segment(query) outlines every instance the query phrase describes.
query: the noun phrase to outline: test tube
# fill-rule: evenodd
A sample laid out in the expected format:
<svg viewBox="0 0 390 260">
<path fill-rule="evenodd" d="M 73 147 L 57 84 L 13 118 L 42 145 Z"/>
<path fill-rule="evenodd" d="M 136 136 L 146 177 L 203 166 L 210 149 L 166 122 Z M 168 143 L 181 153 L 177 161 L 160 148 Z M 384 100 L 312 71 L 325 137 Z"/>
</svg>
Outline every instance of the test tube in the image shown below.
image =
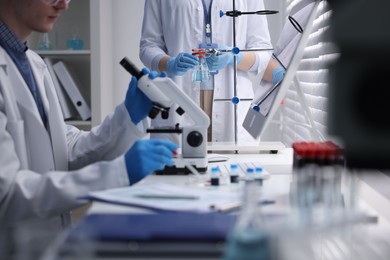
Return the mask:
<svg viewBox="0 0 390 260">
<path fill-rule="evenodd" d="M 254 181 L 254 169 L 250 167 L 248 167 L 246 171 L 246 181 Z"/>
<path fill-rule="evenodd" d="M 263 182 L 263 168 L 259 166 L 255 168 L 254 180 L 259 184 L 262 186 Z"/>
<path fill-rule="evenodd" d="M 219 167 L 212 167 L 211 170 L 210 176 L 211 180 L 209 181 L 211 181 L 211 185 L 214 186 L 219 186 L 219 171 L 220 173 Z"/>
<path fill-rule="evenodd" d="M 239 182 L 239 178 L 238 165 L 236 164 L 231 164 L 230 167 L 230 182 L 233 183 L 237 183 Z"/>
</svg>

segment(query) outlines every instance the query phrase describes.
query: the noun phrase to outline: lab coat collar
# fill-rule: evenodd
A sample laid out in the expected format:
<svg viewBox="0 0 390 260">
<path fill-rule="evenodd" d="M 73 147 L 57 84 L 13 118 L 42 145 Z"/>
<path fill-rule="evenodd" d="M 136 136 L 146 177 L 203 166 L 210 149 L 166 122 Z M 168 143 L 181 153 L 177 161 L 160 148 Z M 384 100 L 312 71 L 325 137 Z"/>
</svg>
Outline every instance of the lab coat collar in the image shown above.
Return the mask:
<svg viewBox="0 0 390 260">
<path fill-rule="evenodd" d="M 35 117 L 41 124 L 43 128 L 44 126 L 37 107 L 34 99 L 30 92 L 28 87 L 22 76 L 16 66 L 11 59 L 4 49 L 0 47 L 0 63 L 4 68 L 5 73 L 10 77 L 10 81 L 13 86 L 10 86 L 15 94 L 15 98 L 17 102 L 20 106 L 24 107 L 26 111 L 30 111 L 32 116 Z"/>
<path fill-rule="evenodd" d="M 1 48 L 0 49 L 0 66 L 4 67 L 5 69 L 6 67 L 6 61 L 5 54 L 6 54 L 4 50 Z"/>
<path fill-rule="evenodd" d="M 46 93 L 44 82 L 45 71 L 47 67 L 43 60 L 35 53 L 31 50 L 27 50 L 26 53 L 28 58 L 31 65 L 31 66 L 37 86 L 41 95 L 41 99 L 43 104 L 46 115 L 48 115 L 49 108 L 49 104 Z M 36 55 L 36 57 L 33 56 Z"/>
</svg>

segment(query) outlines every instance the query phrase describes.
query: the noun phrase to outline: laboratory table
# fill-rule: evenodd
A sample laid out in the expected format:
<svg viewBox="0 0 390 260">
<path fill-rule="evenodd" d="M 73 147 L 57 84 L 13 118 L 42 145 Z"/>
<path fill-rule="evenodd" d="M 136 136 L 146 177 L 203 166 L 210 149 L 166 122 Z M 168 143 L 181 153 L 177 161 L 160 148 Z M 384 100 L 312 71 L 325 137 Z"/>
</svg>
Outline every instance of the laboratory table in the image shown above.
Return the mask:
<svg viewBox="0 0 390 260">
<path fill-rule="evenodd" d="M 362 224 L 365 228 L 361 229 L 363 240 L 356 240 L 356 227 L 348 231 L 349 236 L 339 233 L 335 233 L 316 232 L 315 235 L 309 234 L 305 231 L 299 232 L 289 232 L 286 228 L 286 235 L 279 236 L 284 243 L 280 243 L 278 250 L 280 259 L 365 259 L 366 255 L 371 257 L 376 254 L 377 259 L 387 259 L 383 256 L 390 252 L 390 199 L 383 192 L 386 183 L 390 184 L 390 178 L 377 172 L 362 172 L 358 174 L 357 184 L 359 196 L 358 200 L 359 210 L 368 218 L 363 218 Z M 72 229 L 58 238 L 44 260 L 55 259 L 171 259 L 220 259 L 224 249 L 224 241 L 209 243 L 177 243 L 176 249 L 172 250 L 172 243 L 142 244 L 132 241 L 127 242 L 125 253 L 122 244 L 117 253 L 111 243 L 106 254 L 95 255 L 92 250 L 97 245 L 87 239 L 80 243 L 79 249 L 72 248 L 74 254 L 60 254 Z M 260 162 L 264 169 L 270 173 L 270 177 L 262 182 L 262 196 L 273 199 L 275 203 L 261 207 L 264 216 L 284 215 L 291 213 L 290 196 L 291 184 L 293 176 L 293 152 L 291 148 L 284 148 L 275 153 L 260 152 L 234 153 L 223 154 L 229 158 L 228 163 Z M 116 205 L 94 201 L 89 209 L 86 218 L 98 215 L 133 216 L 137 214 L 156 214 L 156 212 L 142 208 Z M 174 176 L 158 175 L 150 175 L 136 185 L 144 185 L 164 182 L 185 187 L 191 184 L 187 175 Z M 208 167 L 219 166 L 222 162 L 212 162 Z M 305 250 L 311 253 L 304 255 Z M 364 238 L 371 239 L 368 243 Z M 238 216 L 233 211 L 232 216 Z M 140 246 L 146 250 L 141 251 Z M 123 228 L 131 228 L 130 225 Z M 105 247 L 102 243 L 99 247 Z"/>
</svg>

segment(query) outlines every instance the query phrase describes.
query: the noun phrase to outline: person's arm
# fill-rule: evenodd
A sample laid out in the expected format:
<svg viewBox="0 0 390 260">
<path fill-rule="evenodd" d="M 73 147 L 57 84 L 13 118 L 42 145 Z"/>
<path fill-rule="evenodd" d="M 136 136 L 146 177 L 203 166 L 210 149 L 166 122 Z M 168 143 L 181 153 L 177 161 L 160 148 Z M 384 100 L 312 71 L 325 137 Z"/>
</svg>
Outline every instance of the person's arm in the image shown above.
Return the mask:
<svg viewBox="0 0 390 260">
<path fill-rule="evenodd" d="M 267 66 L 263 75 L 263 79 L 267 81 L 272 81 L 272 75 L 274 70 L 279 66 L 280 66 L 275 60 L 271 58 Z"/>
<path fill-rule="evenodd" d="M 258 15 L 250 15 L 247 19 L 246 44 L 245 49 L 272 49 L 271 39 L 269 33 L 267 18 L 266 16 Z M 250 55 L 255 55 L 254 63 L 252 65 L 249 69 L 257 74 L 263 72 L 266 68 L 271 57 L 272 51 L 259 51 L 257 52 L 250 52 L 244 53 Z M 248 10 L 264 10 L 265 8 L 263 0 L 248 0 Z M 246 69 L 250 64 L 252 63 L 246 63 Z M 253 67 L 254 64 L 257 67 Z"/>
<path fill-rule="evenodd" d="M 158 69 L 160 72 L 165 71 L 167 71 L 167 63 L 170 58 L 169 56 L 164 56 L 159 62 Z"/>
<path fill-rule="evenodd" d="M 155 70 L 161 72 L 167 69 L 160 70 L 159 66 L 161 58 L 167 56 L 167 50 L 162 26 L 161 7 L 161 0 L 145 0 L 144 13 L 141 35 L 140 45 L 139 56 L 144 65 L 152 70 Z"/>
<path fill-rule="evenodd" d="M 180 76 L 184 75 L 187 71 L 193 68 L 199 63 L 199 58 L 189 53 L 184 52 L 180 52 L 177 56 L 173 57 L 165 56 L 161 59 L 158 66 L 160 71 L 166 71 L 171 77 Z"/>
<path fill-rule="evenodd" d="M 256 55 L 252 52 L 243 52 L 243 57 L 241 61 L 237 66 L 238 69 L 243 71 L 247 71 L 255 64 L 256 60 Z"/>
</svg>

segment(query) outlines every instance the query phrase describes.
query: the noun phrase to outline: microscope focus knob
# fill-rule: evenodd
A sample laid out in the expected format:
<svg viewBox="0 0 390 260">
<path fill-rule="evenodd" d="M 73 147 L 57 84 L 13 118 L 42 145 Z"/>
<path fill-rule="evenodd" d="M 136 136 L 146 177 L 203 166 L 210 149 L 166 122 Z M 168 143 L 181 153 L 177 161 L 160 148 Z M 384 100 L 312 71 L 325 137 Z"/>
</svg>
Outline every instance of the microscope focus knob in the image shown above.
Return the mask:
<svg viewBox="0 0 390 260">
<path fill-rule="evenodd" d="M 197 131 L 193 131 L 189 133 L 187 137 L 187 142 L 189 145 L 193 147 L 197 147 L 201 145 L 203 141 L 203 137 L 201 133 Z"/>
</svg>

